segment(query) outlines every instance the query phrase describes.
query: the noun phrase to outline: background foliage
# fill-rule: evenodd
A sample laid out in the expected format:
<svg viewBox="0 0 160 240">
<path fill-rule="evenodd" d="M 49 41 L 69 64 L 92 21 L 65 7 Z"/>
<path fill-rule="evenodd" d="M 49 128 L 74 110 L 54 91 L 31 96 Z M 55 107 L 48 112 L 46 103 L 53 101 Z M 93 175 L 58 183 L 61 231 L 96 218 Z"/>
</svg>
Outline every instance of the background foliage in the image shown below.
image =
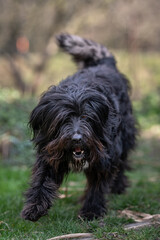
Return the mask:
<svg viewBox="0 0 160 240">
<path fill-rule="evenodd" d="M 157 227 L 148 228 L 138 232 L 134 231 L 127 233 L 122 230 L 122 225 L 131 222 L 123 218 L 118 218 L 118 211 L 125 208 L 152 214 L 158 213 L 160 206 L 160 194 L 159 190 L 160 176 L 160 150 L 159 146 L 160 138 L 160 19 L 159 11 L 160 7 L 160 1 L 154 0 L 77 0 L 66 1 L 62 0 L 53 1 L 33 0 L 0 0 L 0 193 L 0 239 L 43 239 L 65 233 L 92 231 L 98 238 L 104 239 L 104 235 L 109 239 L 158 239 L 160 233 Z M 131 158 L 134 172 L 128 173 L 132 186 L 127 195 L 121 196 L 110 196 L 109 216 L 104 219 L 103 225 L 97 221 L 90 224 L 79 223 L 76 217 L 78 213 L 77 196 L 81 195 L 85 184 L 84 175 L 70 175 L 68 182 L 62 186 L 61 193 L 73 196 L 66 198 L 55 204 L 55 211 L 38 223 L 25 223 L 20 219 L 19 214 L 22 207 L 22 193 L 27 186 L 30 173 L 30 168 L 34 161 L 35 153 L 30 139 L 32 135 L 27 125 L 30 113 L 38 101 L 39 95 L 51 85 L 56 84 L 62 79 L 76 71 L 76 67 L 69 56 L 59 51 L 55 42 L 55 35 L 61 32 L 68 32 L 92 39 L 105 45 L 112 51 L 116 58 L 119 69 L 128 76 L 132 85 L 132 91 L 131 96 L 133 101 L 134 111 L 139 123 L 140 132 L 136 151 L 132 154 Z M 51 227 L 53 220 L 55 228 Z M 117 231 L 117 237 L 112 233 Z M 46 225 L 45 220 L 51 224 Z"/>
</svg>

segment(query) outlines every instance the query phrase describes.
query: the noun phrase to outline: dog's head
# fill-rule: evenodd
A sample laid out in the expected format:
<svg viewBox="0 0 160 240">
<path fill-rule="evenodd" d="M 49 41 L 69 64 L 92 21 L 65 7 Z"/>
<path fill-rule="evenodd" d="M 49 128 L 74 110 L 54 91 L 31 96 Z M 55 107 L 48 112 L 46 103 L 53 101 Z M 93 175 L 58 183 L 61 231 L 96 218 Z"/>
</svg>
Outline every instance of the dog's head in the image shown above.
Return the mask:
<svg viewBox="0 0 160 240">
<path fill-rule="evenodd" d="M 87 90 L 76 88 L 76 86 L 70 86 L 67 91 L 63 88 L 57 87 L 51 87 L 42 97 L 39 103 L 31 114 L 30 121 L 30 125 L 33 130 L 34 135 L 33 139 L 38 149 L 38 152 L 46 155 L 46 157 L 50 164 L 54 164 L 58 167 L 60 162 L 67 161 L 69 169 L 76 171 L 80 171 L 90 166 L 93 161 L 97 161 L 102 158 L 104 158 L 103 154 L 107 154 L 107 148 L 111 141 L 111 136 L 110 132 L 113 131 L 111 113 L 114 114 L 114 111 L 109 102 L 104 95 L 99 92 L 92 89 Z"/>
</svg>

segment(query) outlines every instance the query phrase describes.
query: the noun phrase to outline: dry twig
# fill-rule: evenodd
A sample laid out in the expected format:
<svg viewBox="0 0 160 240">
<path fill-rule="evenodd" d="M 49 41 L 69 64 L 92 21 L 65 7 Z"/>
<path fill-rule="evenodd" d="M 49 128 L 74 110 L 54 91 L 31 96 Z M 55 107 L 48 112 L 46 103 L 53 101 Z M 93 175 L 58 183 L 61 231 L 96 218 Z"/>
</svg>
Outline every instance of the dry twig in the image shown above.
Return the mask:
<svg viewBox="0 0 160 240">
<path fill-rule="evenodd" d="M 120 212 L 120 216 L 127 217 L 132 219 L 136 222 L 135 223 L 129 224 L 124 226 L 125 231 L 126 230 L 133 229 L 138 229 L 144 227 L 153 225 L 158 224 L 159 226 L 160 222 L 160 214 L 154 214 L 154 215 L 138 212 L 133 211 L 125 209 L 126 210 L 120 211 L 118 212 Z"/>
<path fill-rule="evenodd" d="M 49 239 L 47 240 L 52 240 L 67 239 L 78 239 L 76 238 L 81 239 L 93 240 L 94 239 L 92 234 L 90 233 L 74 233 L 76 234 L 71 234 L 63 235 L 55 237 Z"/>
</svg>

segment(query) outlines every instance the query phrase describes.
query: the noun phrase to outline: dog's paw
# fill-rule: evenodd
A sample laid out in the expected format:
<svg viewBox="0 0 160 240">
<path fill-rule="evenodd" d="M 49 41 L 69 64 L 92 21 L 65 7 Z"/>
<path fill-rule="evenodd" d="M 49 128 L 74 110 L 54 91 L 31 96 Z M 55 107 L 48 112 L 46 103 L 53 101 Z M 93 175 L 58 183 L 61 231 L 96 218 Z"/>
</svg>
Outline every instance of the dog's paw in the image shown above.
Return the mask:
<svg viewBox="0 0 160 240">
<path fill-rule="evenodd" d="M 26 220 L 29 220 L 34 222 L 38 220 L 41 217 L 47 214 L 47 209 L 44 209 L 41 205 L 29 204 L 31 205 L 26 205 L 22 211 L 21 213 L 21 217 Z"/>
<path fill-rule="evenodd" d="M 105 208 L 101 208 L 95 207 L 96 208 L 88 209 L 90 208 L 86 209 L 81 209 L 80 214 L 79 213 L 80 217 L 81 217 L 86 220 L 91 221 L 98 218 L 102 217 L 106 214 L 106 210 Z"/>
</svg>

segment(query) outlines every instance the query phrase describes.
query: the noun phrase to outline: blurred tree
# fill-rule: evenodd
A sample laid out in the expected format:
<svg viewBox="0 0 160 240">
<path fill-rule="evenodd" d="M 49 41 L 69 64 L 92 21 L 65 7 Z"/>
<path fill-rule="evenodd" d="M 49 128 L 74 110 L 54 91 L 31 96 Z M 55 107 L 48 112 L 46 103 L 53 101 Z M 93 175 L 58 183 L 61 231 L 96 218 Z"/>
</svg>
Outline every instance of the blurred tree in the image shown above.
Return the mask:
<svg viewBox="0 0 160 240">
<path fill-rule="evenodd" d="M 101 41 L 109 42 L 112 47 L 132 48 L 131 45 L 136 45 L 137 48 L 143 49 L 160 50 L 160 46 L 159 42 L 160 36 L 160 16 L 159 12 L 160 6 L 160 1 L 154 0 L 98 0 L 100 1 L 92 0 L 72 0 L 68 1 L 60 0 L 55 1 L 49 0 L 45 1 L 39 0 L 20 0 L 0 0 L 0 49 L 0 53 L 8 53 L 13 54 L 17 52 L 16 45 L 17 38 L 21 36 L 25 36 L 29 39 L 31 52 L 41 52 L 45 49 L 48 42 L 52 35 L 61 31 L 70 31 L 73 33 L 80 33 L 86 36 L 90 35 L 97 40 L 100 32 Z"/>
<path fill-rule="evenodd" d="M 137 49 L 148 50 L 160 50 L 160 46 L 159 42 L 160 36 L 160 16 L 159 12 L 160 6 L 160 1 L 156 0 L 98 0 L 72 0 L 68 1 L 60 0 L 55 1 L 49 0 L 45 1 L 41 0 L 0 0 L 0 55 L 6 57 L 10 67 L 10 72 L 14 81 L 14 85 L 23 93 L 27 91 L 35 93 L 42 80 L 42 75 L 49 59 L 53 53 L 54 47 L 54 41 L 53 36 L 58 33 L 64 31 L 90 38 L 105 44 L 113 48 L 124 48 L 132 51 Z M 23 71 L 20 67 L 19 60 L 20 56 L 24 57 L 25 65 L 31 69 L 33 78 L 30 84 L 25 81 Z M 25 51 L 20 51 L 23 47 L 17 48 L 17 42 L 20 37 L 25 37 L 28 41 L 28 49 Z M 33 61 L 30 53 L 38 53 L 38 61 Z"/>
</svg>

